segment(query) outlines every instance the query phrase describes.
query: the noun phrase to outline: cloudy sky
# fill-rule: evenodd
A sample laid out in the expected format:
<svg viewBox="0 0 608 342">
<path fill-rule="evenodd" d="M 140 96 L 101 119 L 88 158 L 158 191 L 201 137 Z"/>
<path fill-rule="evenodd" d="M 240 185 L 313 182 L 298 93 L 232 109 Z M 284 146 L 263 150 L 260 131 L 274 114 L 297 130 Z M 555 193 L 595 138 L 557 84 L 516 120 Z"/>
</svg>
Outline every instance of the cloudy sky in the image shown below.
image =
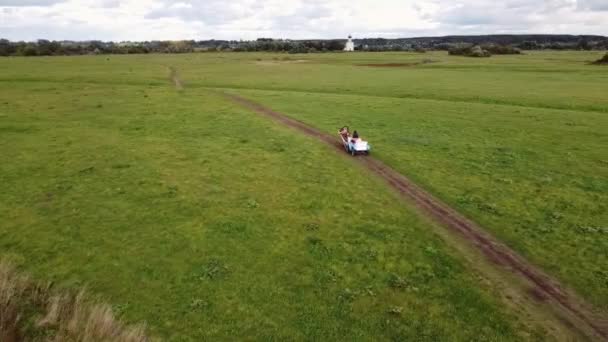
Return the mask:
<svg viewBox="0 0 608 342">
<path fill-rule="evenodd" d="M 342 38 L 352 33 L 356 37 L 405 37 L 454 34 L 529 33 L 559 33 L 608 35 L 608 0 L 349 0 L 116 0 L 0 0 L 0 37 L 15 40 L 33 40 L 41 38 L 60 40 L 129 40 L 184 39 L 254 39 L 260 37 L 285 38 Z"/>
</svg>

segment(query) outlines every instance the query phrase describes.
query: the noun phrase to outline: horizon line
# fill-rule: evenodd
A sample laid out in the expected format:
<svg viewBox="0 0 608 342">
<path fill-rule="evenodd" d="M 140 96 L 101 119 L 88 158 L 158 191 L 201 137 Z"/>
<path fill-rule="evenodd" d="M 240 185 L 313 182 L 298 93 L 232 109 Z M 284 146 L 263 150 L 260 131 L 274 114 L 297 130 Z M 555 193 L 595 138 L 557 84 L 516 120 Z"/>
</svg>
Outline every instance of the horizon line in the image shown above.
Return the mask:
<svg viewBox="0 0 608 342">
<path fill-rule="evenodd" d="M 195 39 L 164 39 L 142 40 L 115 40 L 93 39 L 73 40 L 75 39 L 56 39 L 38 38 L 34 40 L 12 40 L 8 38 L 0 37 L 2 39 L 12 42 L 36 42 L 40 40 L 54 41 L 59 42 L 65 41 L 78 42 L 90 42 L 94 41 L 103 42 L 143 42 L 166 41 L 255 41 L 261 39 L 283 40 L 298 41 L 333 40 L 345 40 L 349 38 L 305 38 L 297 39 L 287 38 L 265 37 L 261 36 L 254 39 L 227 39 L 207 38 L 203 39 L 199 38 Z M 479 37 L 502 36 L 560 36 L 583 37 L 595 37 L 608 39 L 608 36 L 596 34 L 574 34 L 570 33 L 566 34 L 544 33 L 497 33 L 495 34 L 457 34 L 421 36 L 419 36 L 388 38 L 380 36 L 369 36 L 358 38 L 353 36 L 352 40 L 373 39 L 400 40 L 405 39 L 428 39 L 437 38 L 460 37 Z"/>
</svg>

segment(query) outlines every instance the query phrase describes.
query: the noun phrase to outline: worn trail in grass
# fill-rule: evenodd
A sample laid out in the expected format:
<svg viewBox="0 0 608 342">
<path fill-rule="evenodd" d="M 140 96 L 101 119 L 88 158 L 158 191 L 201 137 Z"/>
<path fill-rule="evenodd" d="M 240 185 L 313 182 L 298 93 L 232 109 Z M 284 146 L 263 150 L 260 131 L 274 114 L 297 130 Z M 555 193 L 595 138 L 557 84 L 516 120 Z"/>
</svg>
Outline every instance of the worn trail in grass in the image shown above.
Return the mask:
<svg viewBox="0 0 608 342">
<path fill-rule="evenodd" d="M 518 297 L 532 299 L 526 306 L 527 310 L 537 311 L 533 308 L 541 301 L 548 301 L 557 317 L 552 324 L 560 324 L 563 319 L 569 323 L 564 326 L 568 328 L 579 329 L 589 337 L 608 338 L 608 320 L 595 312 L 593 307 L 579 298 L 574 294 L 564 290 L 562 285 L 524 259 L 515 252 L 492 237 L 483 229 L 411 182 L 409 179 L 372 157 L 364 157 L 359 159 L 360 163 L 383 179 L 393 188 L 415 203 L 420 209 L 454 233 L 458 234 L 468 242 L 468 248 L 475 248 L 488 259 L 481 268 L 485 268 L 489 262 L 512 272 L 522 279 L 528 285 L 522 288 L 519 282 L 512 284 L 511 291 L 519 292 Z M 245 107 L 322 141 L 342 151 L 342 146 L 336 143 L 336 138 L 303 123 L 243 97 L 235 95 L 228 95 L 229 98 Z M 501 282 L 505 283 L 503 275 Z M 533 295 L 526 297 L 526 293 Z M 450 242 L 455 243 L 451 238 Z M 496 271 L 491 274 L 496 275 Z"/>
</svg>

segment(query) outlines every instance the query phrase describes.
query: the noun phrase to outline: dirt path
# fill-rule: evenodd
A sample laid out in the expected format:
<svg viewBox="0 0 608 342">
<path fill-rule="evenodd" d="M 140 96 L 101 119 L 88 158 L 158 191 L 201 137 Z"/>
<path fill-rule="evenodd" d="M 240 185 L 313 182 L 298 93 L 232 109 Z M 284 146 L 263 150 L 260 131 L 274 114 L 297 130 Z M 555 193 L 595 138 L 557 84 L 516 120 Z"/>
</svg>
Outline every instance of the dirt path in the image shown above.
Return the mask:
<svg viewBox="0 0 608 342">
<path fill-rule="evenodd" d="M 360 157 L 356 161 L 386 181 L 389 185 L 414 204 L 429 217 L 440 224 L 446 231 L 439 233 L 445 238 L 487 277 L 506 291 L 505 297 L 533 319 L 541 321 L 556 338 L 567 340 L 584 336 L 592 340 L 608 340 L 608 320 L 575 294 L 565 288 L 557 281 L 530 263 L 517 253 L 497 240 L 482 228 L 427 192 L 416 185 L 409 179 L 373 157 Z M 337 138 L 248 99 L 235 95 L 223 94 L 233 101 L 257 113 L 271 118 L 276 121 L 322 141 L 343 152 L 343 147 Z M 569 332 L 570 338 L 561 334 L 565 331 Z"/>
</svg>

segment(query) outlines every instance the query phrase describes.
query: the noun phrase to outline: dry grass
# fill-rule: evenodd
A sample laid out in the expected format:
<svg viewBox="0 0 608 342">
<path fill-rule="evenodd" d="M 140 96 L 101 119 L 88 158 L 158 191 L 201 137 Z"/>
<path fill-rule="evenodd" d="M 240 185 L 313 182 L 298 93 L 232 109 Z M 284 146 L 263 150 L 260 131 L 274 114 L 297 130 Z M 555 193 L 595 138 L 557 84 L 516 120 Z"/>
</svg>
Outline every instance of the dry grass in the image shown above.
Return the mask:
<svg viewBox="0 0 608 342">
<path fill-rule="evenodd" d="M 54 290 L 50 284 L 42 285 L 19 273 L 12 264 L 6 261 L 0 261 L 0 341 L 4 342 L 25 341 L 110 341 L 133 342 L 149 341 L 143 326 L 125 326 L 115 318 L 109 305 L 96 302 L 87 298 L 83 290 L 77 293 Z"/>
</svg>

